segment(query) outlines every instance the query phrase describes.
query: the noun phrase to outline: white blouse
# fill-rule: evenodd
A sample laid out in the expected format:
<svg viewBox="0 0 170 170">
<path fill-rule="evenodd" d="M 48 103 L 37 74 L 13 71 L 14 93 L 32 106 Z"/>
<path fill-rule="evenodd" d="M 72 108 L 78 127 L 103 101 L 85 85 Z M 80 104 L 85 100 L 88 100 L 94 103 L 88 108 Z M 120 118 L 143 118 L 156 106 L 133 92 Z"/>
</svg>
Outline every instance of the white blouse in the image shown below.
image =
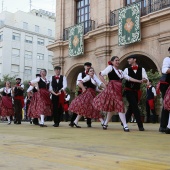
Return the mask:
<svg viewBox="0 0 170 170">
<path fill-rule="evenodd" d="M 114 68 L 115 73 L 117 74 L 120 79 L 126 78 L 124 79 L 129 80 L 129 76 L 125 76 L 122 70 L 118 69 L 118 71 L 114 66 L 110 65 L 108 66 L 102 71 L 101 70 L 101 75 L 104 76 L 108 75 Z"/>
<path fill-rule="evenodd" d="M 166 57 L 165 59 L 164 57 L 162 68 L 162 73 L 167 74 L 167 71 L 170 67 L 170 57 Z"/>
<path fill-rule="evenodd" d="M 0 92 L 4 92 L 3 91 L 8 94 L 11 93 L 12 96 L 12 89 L 11 88 L 7 89 L 8 88 L 4 87 L 0 89 Z"/>
<path fill-rule="evenodd" d="M 46 80 L 41 77 L 37 77 L 36 79 L 30 81 L 31 84 L 35 84 L 39 82 L 40 80 L 40 79 L 45 82 L 46 82 L 47 85 L 49 82 L 49 80 Z"/>
</svg>

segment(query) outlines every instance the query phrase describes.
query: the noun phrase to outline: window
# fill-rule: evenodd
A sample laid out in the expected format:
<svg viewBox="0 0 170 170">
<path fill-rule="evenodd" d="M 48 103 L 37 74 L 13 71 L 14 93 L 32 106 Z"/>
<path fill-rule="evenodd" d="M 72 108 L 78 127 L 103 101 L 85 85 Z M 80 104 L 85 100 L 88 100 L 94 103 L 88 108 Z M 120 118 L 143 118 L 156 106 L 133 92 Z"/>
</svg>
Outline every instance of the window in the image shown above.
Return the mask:
<svg viewBox="0 0 170 170">
<path fill-rule="evenodd" d="M 2 56 L 2 47 L 0 47 L 0 59 Z"/>
<path fill-rule="evenodd" d="M 3 32 L 0 32 L 0 41 L 4 40 L 3 39 Z"/>
<path fill-rule="evenodd" d="M 37 74 L 40 74 L 41 68 L 37 68 Z"/>
<path fill-rule="evenodd" d="M 20 50 L 18 49 L 12 49 L 12 57 L 20 57 Z"/>
<path fill-rule="evenodd" d="M 18 41 L 20 41 L 20 34 L 16 33 L 13 32 L 12 39 Z"/>
<path fill-rule="evenodd" d="M 48 36 L 52 36 L 52 30 L 50 29 L 48 29 Z"/>
<path fill-rule="evenodd" d="M 129 5 L 135 2 L 140 2 L 141 7 L 146 7 L 146 0 L 125 0 L 125 5 Z"/>
<path fill-rule="evenodd" d="M 52 57 L 54 56 L 50 55 L 48 57 L 48 61 L 51 62 L 52 62 Z"/>
<path fill-rule="evenodd" d="M 44 54 L 42 54 L 38 53 L 37 55 L 37 59 L 40 60 L 44 60 Z"/>
<path fill-rule="evenodd" d="M 25 67 L 24 72 L 26 75 L 31 75 L 32 73 L 32 68 L 30 67 Z"/>
<path fill-rule="evenodd" d="M 16 65 L 12 64 L 11 67 L 11 72 L 19 72 L 19 65 Z"/>
<path fill-rule="evenodd" d="M 28 23 L 24 22 L 23 23 L 23 29 L 28 29 Z"/>
<path fill-rule="evenodd" d="M 39 26 L 35 25 L 35 32 L 39 33 Z"/>
<path fill-rule="evenodd" d="M 44 39 L 42 39 L 38 38 L 37 43 L 39 45 L 44 45 Z"/>
<path fill-rule="evenodd" d="M 32 58 L 32 52 L 29 51 L 25 51 L 25 58 L 30 59 Z"/>
<path fill-rule="evenodd" d="M 77 3 L 77 11 L 76 9 L 77 15 L 76 14 L 77 18 L 76 16 L 76 22 L 77 24 L 88 20 L 90 19 L 90 0 L 78 0 Z"/>
<path fill-rule="evenodd" d="M 25 38 L 25 42 L 28 43 L 32 43 L 33 42 L 33 38 L 30 36 L 26 36 Z"/>
</svg>

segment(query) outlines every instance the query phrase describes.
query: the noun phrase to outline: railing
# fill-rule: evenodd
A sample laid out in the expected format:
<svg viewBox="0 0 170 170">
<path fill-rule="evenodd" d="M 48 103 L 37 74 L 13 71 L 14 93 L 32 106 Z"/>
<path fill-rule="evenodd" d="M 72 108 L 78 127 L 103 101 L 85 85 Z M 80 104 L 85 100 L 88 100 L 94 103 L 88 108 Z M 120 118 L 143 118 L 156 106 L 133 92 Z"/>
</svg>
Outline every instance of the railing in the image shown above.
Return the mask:
<svg viewBox="0 0 170 170">
<path fill-rule="evenodd" d="M 170 7 L 170 0 L 148 0 L 146 5 L 145 6 L 144 0 L 142 0 L 138 2 L 142 3 L 141 4 L 141 16 L 144 16 L 150 13 L 161 10 L 165 8 L 166 8 Z M 118 8 L 117 10 L 111 11 L 110 12 L 110 26 L 113 26 L 118 24 Z"/>
<path fill-rule="evenodd" d="M 81 23 L 85 24 L 84 25 L 84 34 L 86 34 L 86 33 L 95 29 L 95 21 L 93 20 L 88 20 Z M 69 36 L 69 32 L 70 26 L 69 28 L 65 28 L 63 32 L 63 41 L 64 41 L 68 40 Z"/>
</svg>

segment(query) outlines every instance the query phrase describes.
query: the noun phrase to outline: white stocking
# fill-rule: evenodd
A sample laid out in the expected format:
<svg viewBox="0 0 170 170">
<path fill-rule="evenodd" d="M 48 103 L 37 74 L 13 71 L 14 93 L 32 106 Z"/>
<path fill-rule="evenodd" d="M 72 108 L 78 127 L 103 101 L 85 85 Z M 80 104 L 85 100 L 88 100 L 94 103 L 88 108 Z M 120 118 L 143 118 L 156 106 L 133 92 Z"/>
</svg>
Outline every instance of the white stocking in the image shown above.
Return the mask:
<svg viewBox="0 0 170 170">
<path fill-rule="evenodd" d="M 99 118 L 100 121 L 103 126 L 104 121 L 103 118 Z"/>
<path fill-rule="evenodd" d="M 107 125 L 111 118 L 113 114 L 110 112 L 108 112 L 107 115 L 106 119 L 104 123 L 104 125 Z"/>
<path fill-rule="evenodd" d="M 10 116 L 7 116 L 8 123 L 10 123 Z"/>
<path fill-rule="evenodd" d="M 170 114 L 169 112 L 169 117 L 168 126 L 167 126 L 170 130 Z"/>
<path fill-rule="evenodd" d="M 119 112 L 119 116 L 122 123 L 123 123 L 123 127 L 126 128 L 124 127 L 128 127 L 126 121 L 125 113 L 123 113 Z"/>
<path fill-rule="evenodd" d="M 76 120 L 75 118 L 74 122 L 77 126 L 78 122 L 82 116 L 81 115 L 77 115 Z"/>
<path fill-rule="evenodd" d="M 44 115 L 40 115 L 41 121 L 40 125 L 41 124 L 44 124 Z"/>
</svg>

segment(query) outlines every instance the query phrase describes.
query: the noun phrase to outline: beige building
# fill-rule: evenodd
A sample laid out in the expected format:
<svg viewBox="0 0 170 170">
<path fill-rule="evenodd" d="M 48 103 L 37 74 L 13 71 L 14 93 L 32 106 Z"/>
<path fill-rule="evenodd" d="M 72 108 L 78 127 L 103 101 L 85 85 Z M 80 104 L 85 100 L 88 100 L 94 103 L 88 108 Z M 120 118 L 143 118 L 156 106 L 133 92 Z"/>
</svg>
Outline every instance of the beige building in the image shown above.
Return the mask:
<svg viewBox="0 0 170 170">
<path fill-rule="evenodd" d="M 141 41 L 128 45 L 122 46 L 118 46 L 118 9 L 135 2 L 134 0 L 65 0 L 56 0 L 56 28 L 55 43 L 48 46 L 48 49 L 54 52 L 53 65 L 62 65 L 62 73 L 68 77 L 68 86 L 73 92 L 75 89 L 75 83 L 78 73 L 82 71 L 84 62 L 90 61 L 93 65 L 97 74 L 108 65 L 107 63 L 111 57 L 117 55 L 120 59 L 120 66 L 123 70 L 127 65 L 126 57 L 132 54 L 135 54 L 139 56 L 139 63 L 148 70 L 151 69 L 161 71 L 162 60 L 168 55 L 168 48 L 170 45 L 170 0 L 135 0 L 140 2 L 141 12 Z M 68 28 L 82 22 L 84 23 L 84 55 L 75 57 L 70 57 L 68 54 Z"/>
</svg>

